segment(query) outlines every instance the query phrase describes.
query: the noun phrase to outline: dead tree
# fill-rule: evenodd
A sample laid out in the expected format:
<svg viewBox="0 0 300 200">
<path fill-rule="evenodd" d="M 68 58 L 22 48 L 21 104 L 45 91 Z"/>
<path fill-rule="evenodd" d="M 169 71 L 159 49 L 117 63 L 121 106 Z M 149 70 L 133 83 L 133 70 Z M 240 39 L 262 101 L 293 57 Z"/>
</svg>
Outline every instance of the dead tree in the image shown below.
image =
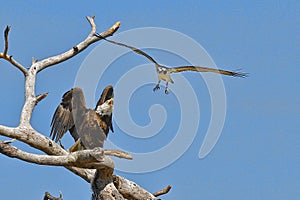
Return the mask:
<svg viewBox="0 0 300 200">
<path fill-rule="evenodd" d="M 7 26 L 4 32 L 4 51 L 0 53 L 0 58 L 4 59 L 22 72 L 25 78 L 25 101 L 20 116 L 20 121 L 18 127 L 9 127 L 0 125 L 0 135 L 13 139 L 8 141 L 0 141 L 0 153 L 12 158 L 16 158 L 24 161 L 41 165 L 63 166 L 89 183 L 90 183 L 93 191 L 92 200 L 98 200 L 102 199 L 109 200 L 113 200 L 130 199 L 134 200 L 147 199 L 156 199 L 158 195 L 164 194 L 169 191 L 169 187 L 154 194 L 149 192 L 130 180 L 113 174 L 114 168 L 114 161 L 108 156 L 115 156 L 127 159 L 132 159 L 130 154 L 116 150 L 104 150 L 101 148 L 97 148 L 90 150 L 84 150 L 70 153 L 46 136 L 49 134 L 43 134 L 34 129 L 31 125 L 31 119 L 33 111 L 38 103 L 46 97 L 47 93 L 36 95 L 35 92 L 36 77 L 39 72 L 49 67 L 70 59 L 100 39 L 94 36 L 96 32 L 96 25 L 94 21 L 94 17 L 86 17 L 92 29 L 89 34 L 84 40 L 65 52 L 39 61 L 33 58 L 31 66 L 27 69 L 10 55 L 8 54 L 9 42 L 8 37 L 11 26 Z M 48 155 L 40 154 L 42 155 L 28 153 L 11 145 L 14 139 L 27 144 L 47 154 Z M 100 34 L 104 38 L 111 36 L 116 32 L 120 25 L 120 22 L 117 22 L 110 28 Z M 62 196 L 55 198 L 46 191 L 44 199 L 63 199 Z"/>
</svg>

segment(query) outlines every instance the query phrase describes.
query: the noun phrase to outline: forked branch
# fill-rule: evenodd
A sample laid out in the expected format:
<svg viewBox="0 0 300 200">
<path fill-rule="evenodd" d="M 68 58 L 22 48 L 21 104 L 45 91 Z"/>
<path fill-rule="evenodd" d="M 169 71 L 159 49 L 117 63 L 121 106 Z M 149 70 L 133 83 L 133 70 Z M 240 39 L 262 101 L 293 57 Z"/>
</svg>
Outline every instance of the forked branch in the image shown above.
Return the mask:
<svg viewBox="0 0 300 200">
<path fill-rule="evenodd" d="M 115 168 L 113 162 L 109 157 L 105 156 L 105 153 L 102 148 L 96 148 L 92 150 L 85 150 L 81 151 L 73 152 L 69 154 L 61 156 L 47 155 L 39 155 L 23 151 L 11 145 L 10 146 L 10 142 L 6 142 L 0 141 L 0 153 L 12 158 L 16 158 L 30 163 L 34 163 L 39 165 L 62 166 L 68 166 L 84 168 L 91 169 L 102 169 L 105 167 Z M 115 154 L 122 158 L 123 152 L 118 152 L 118 150 L 114 150 Z M 126 154 L 126 158 L 127 156 L 130 154 Z"/>
<path fill-rule="evenodd" d="M 12 55 L 9 55 L 7 54 L 8 52 L 9 43 L 8 38 L 9 32 L 11 27 L 10 26 L 6 26 L 6 28 L 4 32 L 4 40 L 5 44 L 4 51 L 1 53 L 0 51 L 0 58 L 2 58 L 6 60 L 16 67 L 26 76 L 27 74 L 28 73 L 26 68 L 18 62 L 17 61 L 13 59 Z"/>
<path fill-rule="evenodd" d="M 93 36 L 96 32 L 96 25 L 94 21 L 94 17 L 88 17 L 89 16 L 86 17 L 91 27 L 91 31 L 87 38 L 78 44 L 74 46 L 69 50 L 61 54 L 47 58 L 43 60 L 34 63 L 36 67 L 38 72 L 48 67 L 62 62 L 73 57 L 84 50 L 85 49 L 90 45 L 100 40 L 100 38 Z M 105 31 L 100 34 L 105 38 L 113 35 L 118 29 L 120 25 L 120 22 L 116 22 L 112 27 Z"/>
<path fill-rule="evenodd" d="M 15 139 L 24 143 L 25 143 L 34 148 L 42 151 L 49 155 L 68 155 L 68 152 L 65 150 L 59 145 L 47 137 L 43 135 L 35 130 L 29 127 L 19 127 L 13 128 L 15 127 L 9 127 L 0 125 L 0 135 Z M 74 167 L 70 167 L 66 166 L 67 170 L 68 169 L 75 174 L 79 176 L 85 180 L 90 183 L 93 178 L 95 171 L 96 170 L 89 169 L 85 169 Z"/>
<path fill-rule="evenodd" d="M 104 197 L 112 197 L 109 199 L 157 199 L 156 197 L 135 183 L 117 175 L 113 176 L 114 164 L 108 155 L 120 157 L 121 158 L 132 159 L 131 155 L 117 150 L 104 150 L 100 149 L 79 151 L 73 153 L 69 153 L 49 138 L 37 131 L 31 127 L 31 119 L 33 111 L 36 105 L 48 95 L 46 93 L 36 96 L 35 93 L 36 77 L 37 73 L 49 67 L 67 60 L 73 57 L 84 50 L 90 45 L 100 40 L 100 38 L 93 36 L 96 32 L 96 26 L 94 21 L 94 17 L 86 17 L 92 29 L 88 36 L 81 42 L 74 46 L 64 53 L 41 60 L 32 59 L 32 63 L 31 68 L 27 69 L 15 60 L 8 53 L 9 42 L 8 39 L 10 28 L 8 25 L 4 32 L 4 38 L 5 42 L 4 51 L 0 53 L 0 57 L 6 60 L 19 69 L 25 75 L 25 101 L 21 113 L 19 126 L 15 127 L 9 127 L 0 125 L 0 135 L 15 139 L 19 141 L 27 144 L 34 148 L 42 151 L 49 155 L 40 155 L 28 153 L 10 145 L 11 141 L 4 142 L 0 141 L 0 153 L 10 157 L 42 165 L 48 165 L 63 166 L 90 183 L 96 183 L 93 185 L 102 190 L 94 191 L 97 199 Z M 99 34 L 104 38 L 111 36 L 118 30 L 121 22 L 116 22 L 112 27 Z M 55 198 L 46 192 L 45 198 L 57 200 L 61 200 L 63 197 Z"/>
</svg>

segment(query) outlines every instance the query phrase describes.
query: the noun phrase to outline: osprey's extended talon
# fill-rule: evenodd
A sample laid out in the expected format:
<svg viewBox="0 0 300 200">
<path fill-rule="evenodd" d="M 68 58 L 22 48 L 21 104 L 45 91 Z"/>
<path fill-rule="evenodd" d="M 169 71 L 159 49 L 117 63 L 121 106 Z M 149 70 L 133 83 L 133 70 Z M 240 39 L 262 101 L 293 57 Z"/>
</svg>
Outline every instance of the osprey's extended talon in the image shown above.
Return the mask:
<svg viewBox="0 0 300 200">
<path fill-rule="evenodd" d="M 169 94 L 170 93 L 170 89 L 168 88 L 165 89 L 165 94 Z"/>
<path fill-rule="evenodd" d="M 158 83 L 153 89 L 154 92 L 160 89 L 160 87 Z"/>
</svg>

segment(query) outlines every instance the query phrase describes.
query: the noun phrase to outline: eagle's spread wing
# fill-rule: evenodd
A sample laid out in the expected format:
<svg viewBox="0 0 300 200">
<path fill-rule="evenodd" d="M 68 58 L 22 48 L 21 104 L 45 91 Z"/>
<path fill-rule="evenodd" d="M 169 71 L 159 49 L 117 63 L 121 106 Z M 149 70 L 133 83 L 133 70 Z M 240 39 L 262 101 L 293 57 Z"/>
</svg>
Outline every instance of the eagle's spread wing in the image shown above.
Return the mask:
<svg viewBox="0 0 300 200">
<path fill-rule="evenodd" d="M 204 67 L 194 66 L 182 66 L 178 67 L 170 68 L 172 73 L 187 71 L 205 72 L 210 72 L 217 73 L 230 76 L 243 77 L 243 78 L 247 76 L 247 74 L 243 73 L 235 72 L 224 70 L 217 69 Z"/>
<path fill-rule="evenodd" d="M 103 91 L 99 100 L 98 101 L 95 109 L 100 105 L 101 105 L 106 101 L 114 97 L 113 88 L 113 87 L 109 85 L 109 86 L 106 87 Z"/>
<path fill-rule="evenodd" d="M 159 65 L 151 56 L 141 50 L 134 47 L 130 46 L 129 45 L 118 42 L 104 38 L 104 40 L 108 41 L 109 42 L 117 45 L 126 47 L 132 50 L 138 54 L 142 55 L 144 56 L 156 65 Z"/>
<path fill-rule="evenodd" d="M 85 103 L 83 92 L 80 88 L 74 88 L 64 94 L 62 98 L 62 101 L 57 108 L 54 114 L 51 124 L 51 131 L 50 135 L 56 142 L 62 138 L 65 133 L 69 130 L 69 131 L 76 142 L 80 137 L 80 142 L 84 148 L 91 149 L 97 147 L 102 147 L 110 128 L 113 130 L 111 121 L 112 117 L 111 114 L 113 107 L 113 90 L 112 86 L 107 86 L 104 90 L 97 104 L 96 109 L 100 105 L 100 112 L 103 106 L 104 106 L 106 113 L 102 115 L 98 114 L 97 110 L 87 109 Z"/>
<path fill-rule="evenodd" d="M 81 142 L 83 146 L 87 149 L 92 149 L 96 147 L 103 147 L 104 142 L 106 138 L 106 136 L 102 127 L 102 122 L 99 115 L 93 110 L 89 109 L 83 116 L 83 120 L 78 130 L 78 134 Z"/>
<path fill-rule="evenodd" d="M 114 94 L 113 87 L 111 86 L 107 86 L 103 91 L 100 98 L 97 103 L 95 109 L 96 110 L 98 106 L 102 105 L 102 104 L 111 99 L 114 98 Z M 110 128 L 112 132 L 114 132 L 112 122 L 112 113 L 111 115 L 107 115 L 101 116 L 102 121 L 106 124 L 103 124 L 104 131 L 107 137 L 107 135 Z"/>
<path fill-rule="evenodd" d="M 86 110 L 85 106 L 85 102 L 82 90 L 79 88 L 73 88 L 64 94 L 62 98 L 62 102 L 57 107 L 52 119 L 51 124 L 51 130 L 50 135 L 55 142 L 59 141 L 68 130 L 70 130 L 70 132 L 75 141 L 78 139 L 77 129 L 75 126 L 75 122 L 79 120 L 80 116 L 84 113 L 84 110 Z"/>
</svg>

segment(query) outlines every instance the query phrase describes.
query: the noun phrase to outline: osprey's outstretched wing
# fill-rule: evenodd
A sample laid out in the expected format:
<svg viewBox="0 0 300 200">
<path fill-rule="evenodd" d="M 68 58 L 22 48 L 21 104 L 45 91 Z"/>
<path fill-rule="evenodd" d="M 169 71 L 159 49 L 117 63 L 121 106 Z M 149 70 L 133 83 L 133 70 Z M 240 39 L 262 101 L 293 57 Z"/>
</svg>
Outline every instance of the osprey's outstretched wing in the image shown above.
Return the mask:
<svg viewBox="0 0 300 200">
<path fill-rule="evenodd" d="M 235 72 L 224 70 L 217 69 L 204 67 L 194 66 L 182 66 L 178 67 L 170 68 L 170 72 L 173 73 L 181 72 L 186 71 L 204 72 L 210 72 L 217 73 L 230 76 L 243 77 L 243 78 L 247 76 L 247 74 L 243 73 Z"/>
<path fill-rule="evenodd" d="M 96 111 L 97 109 L 97 107 L 100 106 L 106 102 L 114 98 L 114 94 L 113 87 L 111 86 L 107 86 L 103 91 L 100 98 L 97 103 L 95 109 Z M 106 124 L 103 125 L 104 132 L 106 133 L 106 137 L 110 129 L 113 133 L 114 131 L 112 123 L 112 113 L 109 115 L 105 115 L 101 116 L 102 121 Z"/>
<path fill-rule="evenodd" d="M 121 46 L 126 47 L 132 50 L 136 53 L 142 55 L 148 59 L 156 65 L 156 66 L 159 65 L 152 57 L 143 51 L 137 48 L 130 46 L 129 45 L 118 42 L 104 38 L 103 39 L 111 43 Z"/>
<path fill-rule="evenodd" d="M 69 130 L 71 134 L 75 141 L 79 138 L 77 131 L 77 127 L 75 127 L 75 122 L 80 120 L 81 117 L 84 113 L 87 110 L 85 106 L 85 102 L 82 90 L 79 88 L 73 88 L 64 94 L 62 98 L 62 102 L 57 107 L 52 119 L 51 124 L 51 130 L 50 135 L 55 142 L 59 141 L 68 130 Z"/>
</svg>

